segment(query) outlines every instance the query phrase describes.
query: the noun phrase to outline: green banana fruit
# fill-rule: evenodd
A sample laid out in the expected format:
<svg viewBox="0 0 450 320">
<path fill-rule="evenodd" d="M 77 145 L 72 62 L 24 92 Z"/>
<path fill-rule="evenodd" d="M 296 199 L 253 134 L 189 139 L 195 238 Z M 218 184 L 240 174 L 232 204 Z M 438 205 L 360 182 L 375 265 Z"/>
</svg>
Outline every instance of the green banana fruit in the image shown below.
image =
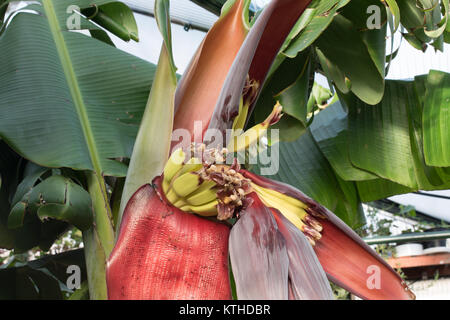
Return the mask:
<svg viewBox="0 0 450 320">
<path fill-rule="evenodd" d="M 172 184 L 172 188 L 179 197 L 184 197 L 195 191 L 200 185 L 200 177 L 196 174 L 191 172 L 187 172 L 187 173 L 182 174 L 178 177 L 175 178 Z"/>
<path fill-rule="evenodd" d="M 188 204 L 196 206 L 211 202 L 211 201 L 215 200 L 217 196 L 216 191 L 217 190 L 213 189 L 209 188 L 202 191 L 197 191 L 190 195 L 186 197 L 186 201 Z"/>
<path fill-rule="evenodd" d="M 217 215 L 217 206 L 218 202 L 219 201 L 215 200 L 208 203 L 199 206 L 189 205 L 182 206 L 180 209 L 184 211 L 187 211 L 194 212 L 200 215 L 207 216 L 212 216 Z"/>
<path fill-rule="evenodd" d="M 164 168 L 164 181 L 170 183 L 170 182 L 175 175 L 183 168 L 184 164 L 185 154 L 181 148 L 175 150 L 170 157 L 167 162 L 167 163 Z"/>
</svg>

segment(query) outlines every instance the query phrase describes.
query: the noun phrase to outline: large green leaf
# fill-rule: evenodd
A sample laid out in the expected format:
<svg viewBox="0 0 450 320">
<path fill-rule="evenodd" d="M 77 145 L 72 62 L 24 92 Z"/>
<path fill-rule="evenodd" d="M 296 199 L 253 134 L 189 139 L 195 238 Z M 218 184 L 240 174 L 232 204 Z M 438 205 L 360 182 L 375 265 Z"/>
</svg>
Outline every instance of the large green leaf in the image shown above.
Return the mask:
<svg viewBox="0 0 450 320">
<path fill-rule="evenodd" d="M 335 16 L 338 10 L 346 5 L 351 0 L 322 0 L 320 1 L 314 1 L 309 5 L 309 9 L 300 17 L 299 22 L 294 29 L 294 33 L 289 36 L 283 48 L 283 54 L 289 57 L 293 58 L 300 52 L 304 50 L 315 41 L 330 24 Z"/>
<path fill-rule="evenodd" d="M 428 76 L 426 83 L 427 91 L 424 102 L 423 119 L 423 138 L 425 158 L 427 164 L 436 166 L 445 167 L 450 166 L 450 74 L 437 71 L 431 71 Z"/>
<path fill-rule="evenodd" d="M 376 174 L 381 177 L 417 189 L 417 183 L 415 177 L 410 139 L 407 107 L 408 103 L 414 103 L 406 93 L 410 89 L 408 83 L 397 81 L 388 81 L 386 85 L 385 96 L 379 105 L 373 106 L 366 105 L 357 99 L 355 105 L 350 107 L 349 114 L 349 145 L 350 159 L 355 166 Z"/>
<path fill-rule="evenodd" d="M 422 147 L 421 112 L 421 101 L 427 104 L 429 99 L 423 99 L 423 83 L 419 77 L 416 81 L 387 81 L 386 86 L 386 93 L 381 103 L 375 106 L 366 105 L 357 99 L 349 100 L 354 102 L 349 104 L 349 138 L 348 142 L 351 162 L 356 166 L 362 169 L 373 173 L 378 176 L 414 190 L 422 189 L 429 190 L 445 188 L 448 183 L 448 178 L 437 169 L 426 165 L 424 159 Z M 434 121 L 439 121 L 440 115 L 434 115 Z"/>
<path fill-rule="evenodd" d="M 5 54 L 0 63 L 0 95 L 5 103 L 0 108 L 0 136 L 19 154 L 45 167 L 68 167 L 79 170 L 88 170 L 88 187 L 94 210 L 94 223 L 90 230 L 96 241 L 85 241 L 88 252 L 101 252 L 104 259 L 110 254 L 114 243 L 114 233 L 104 175 L 125 176 L 128 167 L 115 159 L 125 157 L 130 157 L 136 135 L 154 73 L 153 65 L 88 36 L 68 30 L 67 21 L 72 12 L 67 13 L 71 0 L 41 0 L 39 4 L 33 4 L 32 9 L 40 14 L 22 13 L 17 14 L 0 37 L 0 50 Z M 106 298 L 106 284 L 103 276 L 99 283 L 93 281 L 90 291 L 91 297 Z M 105 261 L 94 260 L 89 269 L 89 274 L 104 272 Z M 82 9 L 94 4 L 99 6 L 112 1 L 98 0 L 81 0 L 76 3 Z M 82 18 L 80 28 L 91 29 L 93 24 Z M 41 231 L 32 229 L 34 235 Z"/>
<path fill-rule="evenodd" d="M 357 187 L 360 198 L 362 202 L 368 202 L 385 198 L 391 196 L 395 195 L 408 193 L 414 191 L 414 190 L 405 186 L 383 179 L 375 179 L 373 180 L 369 180 L 356 182 Z"/>
<path fill-rule="evenodd" d="M 367 48 L 370 58 L 375 65 L 381 77 L 384 79 L 386 58 L 386 50 L 387 14 L 384 5 L 378 0 L 372 0 L 368 1 L 351 1 L 348 5 L 344 7 L 341 13 L 343 16 L 352 21 L 354 28 L 358 30 L 364 44 Z M 371 29 L 367 28 L 368 21 L 367 8 L 372 5 L 372 6 L 377 6 L 380 10 L 380 20 L 381 25 L 377 28 Z M 362 50 L 360 54 L 364 54 Z"/>
<path fill-rule="evenodd" d="M 426 93 L 428 91 L 427 76 L 416 76 L 414 83 L 414 91 L 416 99 L 415 103 L 408 104 L 411 145 L 415 166 L 416 176 L 419 188 L 426 190 L 432 190 L 436 188 L 442 189 L 444 185 L 449 185 L 446 181 L 450 180 L 449 179 L 441 168 L 431 166 L 426 163 L 423 144 L 424 139 L 423 134 L 423 111 L 425 104 L 429 104 L 429 99 Z"/>
<path fill-rule="evenodd" d="M 360 169 L 354 166 L 350 161 L 348 147 L 348 119 L 347 114 L 343 109 L 339 101 L 319 113 L 314 119 L 310 127 L 311 131 L 321 150 L 339 177 L 345 180 L 349 180 L 358 181 L 375 179 L 377 176 L 369 172 Z"/>
<path fill-rule="evenodd" d="M 404 0 L 396 0 L 401 13 L 401 24 L 407 29 L 408 33 L 403 33 L 404 38 L 415 48 L 424 51 L 426 50 L 428 44 L 430 43 L 437 49 L 442 51 L 443 49 L 442 45 L 444 40 L 444 34 L 448 20 L 449 4 L 449 0 L 420 0 L 416 1 Z M 442 17 L 441 13 L 441 7 L 444 14 Z"/>
<path fill-rule="evenodd" d="M 126 166 L 112 159 L 130 156 L 132 146 L 152 78 L 154 69 L 152 65 L 82 34 L 67 31 L 59 24 L 53 4 L 50 0 L 43 0 L 46 17 L 22 12 L 16 16 L 0 39 L 0 47 L 5 56 L 0 62 L 0 81 L 4 84 L 0 89 L 0 95 L 5 103 L 0 107 L 0 134 L 18 153 L 40 165 L 51 167 L 71 167 L 77 169 L 91 169 L 100 174 L 109 174 L 122 176 L 126 174 Z"/>
<path fill-rule="evenodd" d="M 341 15 L 337 15 L 330 25 L 323 33 L 315 43 L 326 58 L 328 60 L 340 70 L 342 74 L 350 80 L 351 84 L 350 90 L 359 98 L 369 104 L 375 104 L 379 102 L 383 96 L 384 90 L 384 77 L 385 47 L 379 43 L 379 34 L 384 31 L 384 36 L 386 31 L 385 27 L 379 30 L 373 30 L 362 33 L 358 31 L 357 26 L 350 20 Z M 334 81 L 342 83 L 342 79 Z"/>
</svg>

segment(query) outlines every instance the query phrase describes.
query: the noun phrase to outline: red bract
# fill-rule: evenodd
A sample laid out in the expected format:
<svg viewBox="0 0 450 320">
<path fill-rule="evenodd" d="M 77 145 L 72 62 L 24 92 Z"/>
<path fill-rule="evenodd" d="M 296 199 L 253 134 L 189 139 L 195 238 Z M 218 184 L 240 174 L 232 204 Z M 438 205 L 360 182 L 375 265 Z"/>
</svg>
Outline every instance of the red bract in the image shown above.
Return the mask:
<svg viewBox="0 0 450 320">
<path fill-rule="evenodd" d="M 348 226 L 330 211 L 305 195 L 300 191 L 289 185 L 259 176 L 245 170 L 239 171 L 254 183 L 264 188 L 270 189 L 305 203 L 308 207 L 307 212 L 311 213 L 323 228 L 320 238 L 313 247 L 321 264 L 329 279 L 342 287 L 364 299 L 414 299 L 415 297 L 406 284 L 396 272 Z"/>
<path fill-rule="evenodd" d="M 117 243 L 107 263 L 107 273 L 108 295 L 109 299 L 231 299 L 231 293 L 228 275 L 228 238 L 230 230 L 228 226 L 224 224 L 207 220 L 182 211 L 168 204 L 161 190 L 159 177 L 153 181 L 153 185 L 148 184 L 141 187 L 129 201 L 125 210 Z"/>
<path fill-rule="evenodd" d="M 250 206 L 241 213 L 241 216 L 232 229 L 230 237 L 230 256 L 236 283 L 236 288 L 239 299 L 262 299 L 279 300 L 288 298 L 288 269 L 289 263 L 285 241 L 282 235 L 279 231 L 276 223 L 269 209 L 262 204 L 255 193 L 247 195 L 251 202 Z"/>
<path fill-rule="evenodd" d="M 221 91 L 223 84 L 231 66 L 248 32 L 246 24 L 244 20 L 246 16 L 244 12 L 247 8 L 247 1 L 243 0 L 236 0 L 228 12 L 222 15 L 205 37 L 190 63 L 189 67 L 184 73 L 178 85 L 175 100 L 175 108 L 174 129 L 185 129 L 192 133 L 194 132 L 194 125 L 196 121 L 201 121 L 202 135 L 208 126 L 216 103 Z M 187 140 L 187 145 L 191 142 Z"/>
<path fill-rule="evenodd" d="M 328 281 L 310 245 L 303 234 L 276 210 L 270 209 L 263 204 L 256 193 L 252 192 L 247 196 L 250 204 L 239 214 L 240 218 L 233 227 L 230 236 L 230 254 L 236 285 L 237 294 L 240 299 L 332 299 L 333 295 Z"/>
</svg>

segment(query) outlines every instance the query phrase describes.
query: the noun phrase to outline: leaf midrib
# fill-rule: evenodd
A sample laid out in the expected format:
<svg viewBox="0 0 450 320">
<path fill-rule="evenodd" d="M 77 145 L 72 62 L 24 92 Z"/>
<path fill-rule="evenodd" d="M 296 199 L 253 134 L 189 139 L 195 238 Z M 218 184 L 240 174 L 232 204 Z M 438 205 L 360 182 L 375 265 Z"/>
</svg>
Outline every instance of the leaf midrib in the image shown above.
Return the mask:
<svg viewBox="0 0 450 320">
<path fill-rule="evenodd" d="M 96 175 L 101 177 L 102 169 L 99 155 L 90 123 L 88 117 L 87 111 L 74 69 L 72 63 L 64 37 L 56 15 L 52 0 L 42 0 L 43 5 L 54 41 L 57 49 L 58 54 L 74 104 L 76 109 L 86 142 L 93 167 Z"/>
<path fill-rule="evenodd" d="M 100 242 L 107 257 L 111 251 L 114 243 L 114 232 L 111 220 L 112 215 L 108 200 L 99 153 L 96 144 L 86 108 L 70 56 L 56 13 L 52 0 L 42 0 L 44 9 L 58 54 L 73 101 L 82 129 L 96 179 L 95 183 L 100 190 L 103 209 L 98 210 L 94 210 L 94 225 L 97 230 Z M 92 199 L 94 203 L 100 199 Z"/>
</svg>

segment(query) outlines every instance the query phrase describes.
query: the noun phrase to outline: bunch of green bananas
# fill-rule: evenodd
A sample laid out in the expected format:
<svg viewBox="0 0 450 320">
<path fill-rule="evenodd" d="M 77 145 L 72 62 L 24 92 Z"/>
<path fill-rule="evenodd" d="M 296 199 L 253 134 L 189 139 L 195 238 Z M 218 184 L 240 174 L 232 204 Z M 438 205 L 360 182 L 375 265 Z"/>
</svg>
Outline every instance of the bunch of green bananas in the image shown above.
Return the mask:
<svg viewBox="0 0 450 320">
<path fill-rule="evenodd" d="M 185 162 L 184 161 L 186 155 L 181 148 L 173 152 L 166 165 L 164 171 L 163 190 L 168 201 L 180 209 L 187 212 L 194 212 L 200 215 L 207 216 L 212 216 L 217 215 L 217 206 L 218 202 L 217 197 L 216 182 L 209 180 L 203 180 L 197 172 L 204 167 L 202 163 L 198 158 L 192 158 Z"/>
</svg>

